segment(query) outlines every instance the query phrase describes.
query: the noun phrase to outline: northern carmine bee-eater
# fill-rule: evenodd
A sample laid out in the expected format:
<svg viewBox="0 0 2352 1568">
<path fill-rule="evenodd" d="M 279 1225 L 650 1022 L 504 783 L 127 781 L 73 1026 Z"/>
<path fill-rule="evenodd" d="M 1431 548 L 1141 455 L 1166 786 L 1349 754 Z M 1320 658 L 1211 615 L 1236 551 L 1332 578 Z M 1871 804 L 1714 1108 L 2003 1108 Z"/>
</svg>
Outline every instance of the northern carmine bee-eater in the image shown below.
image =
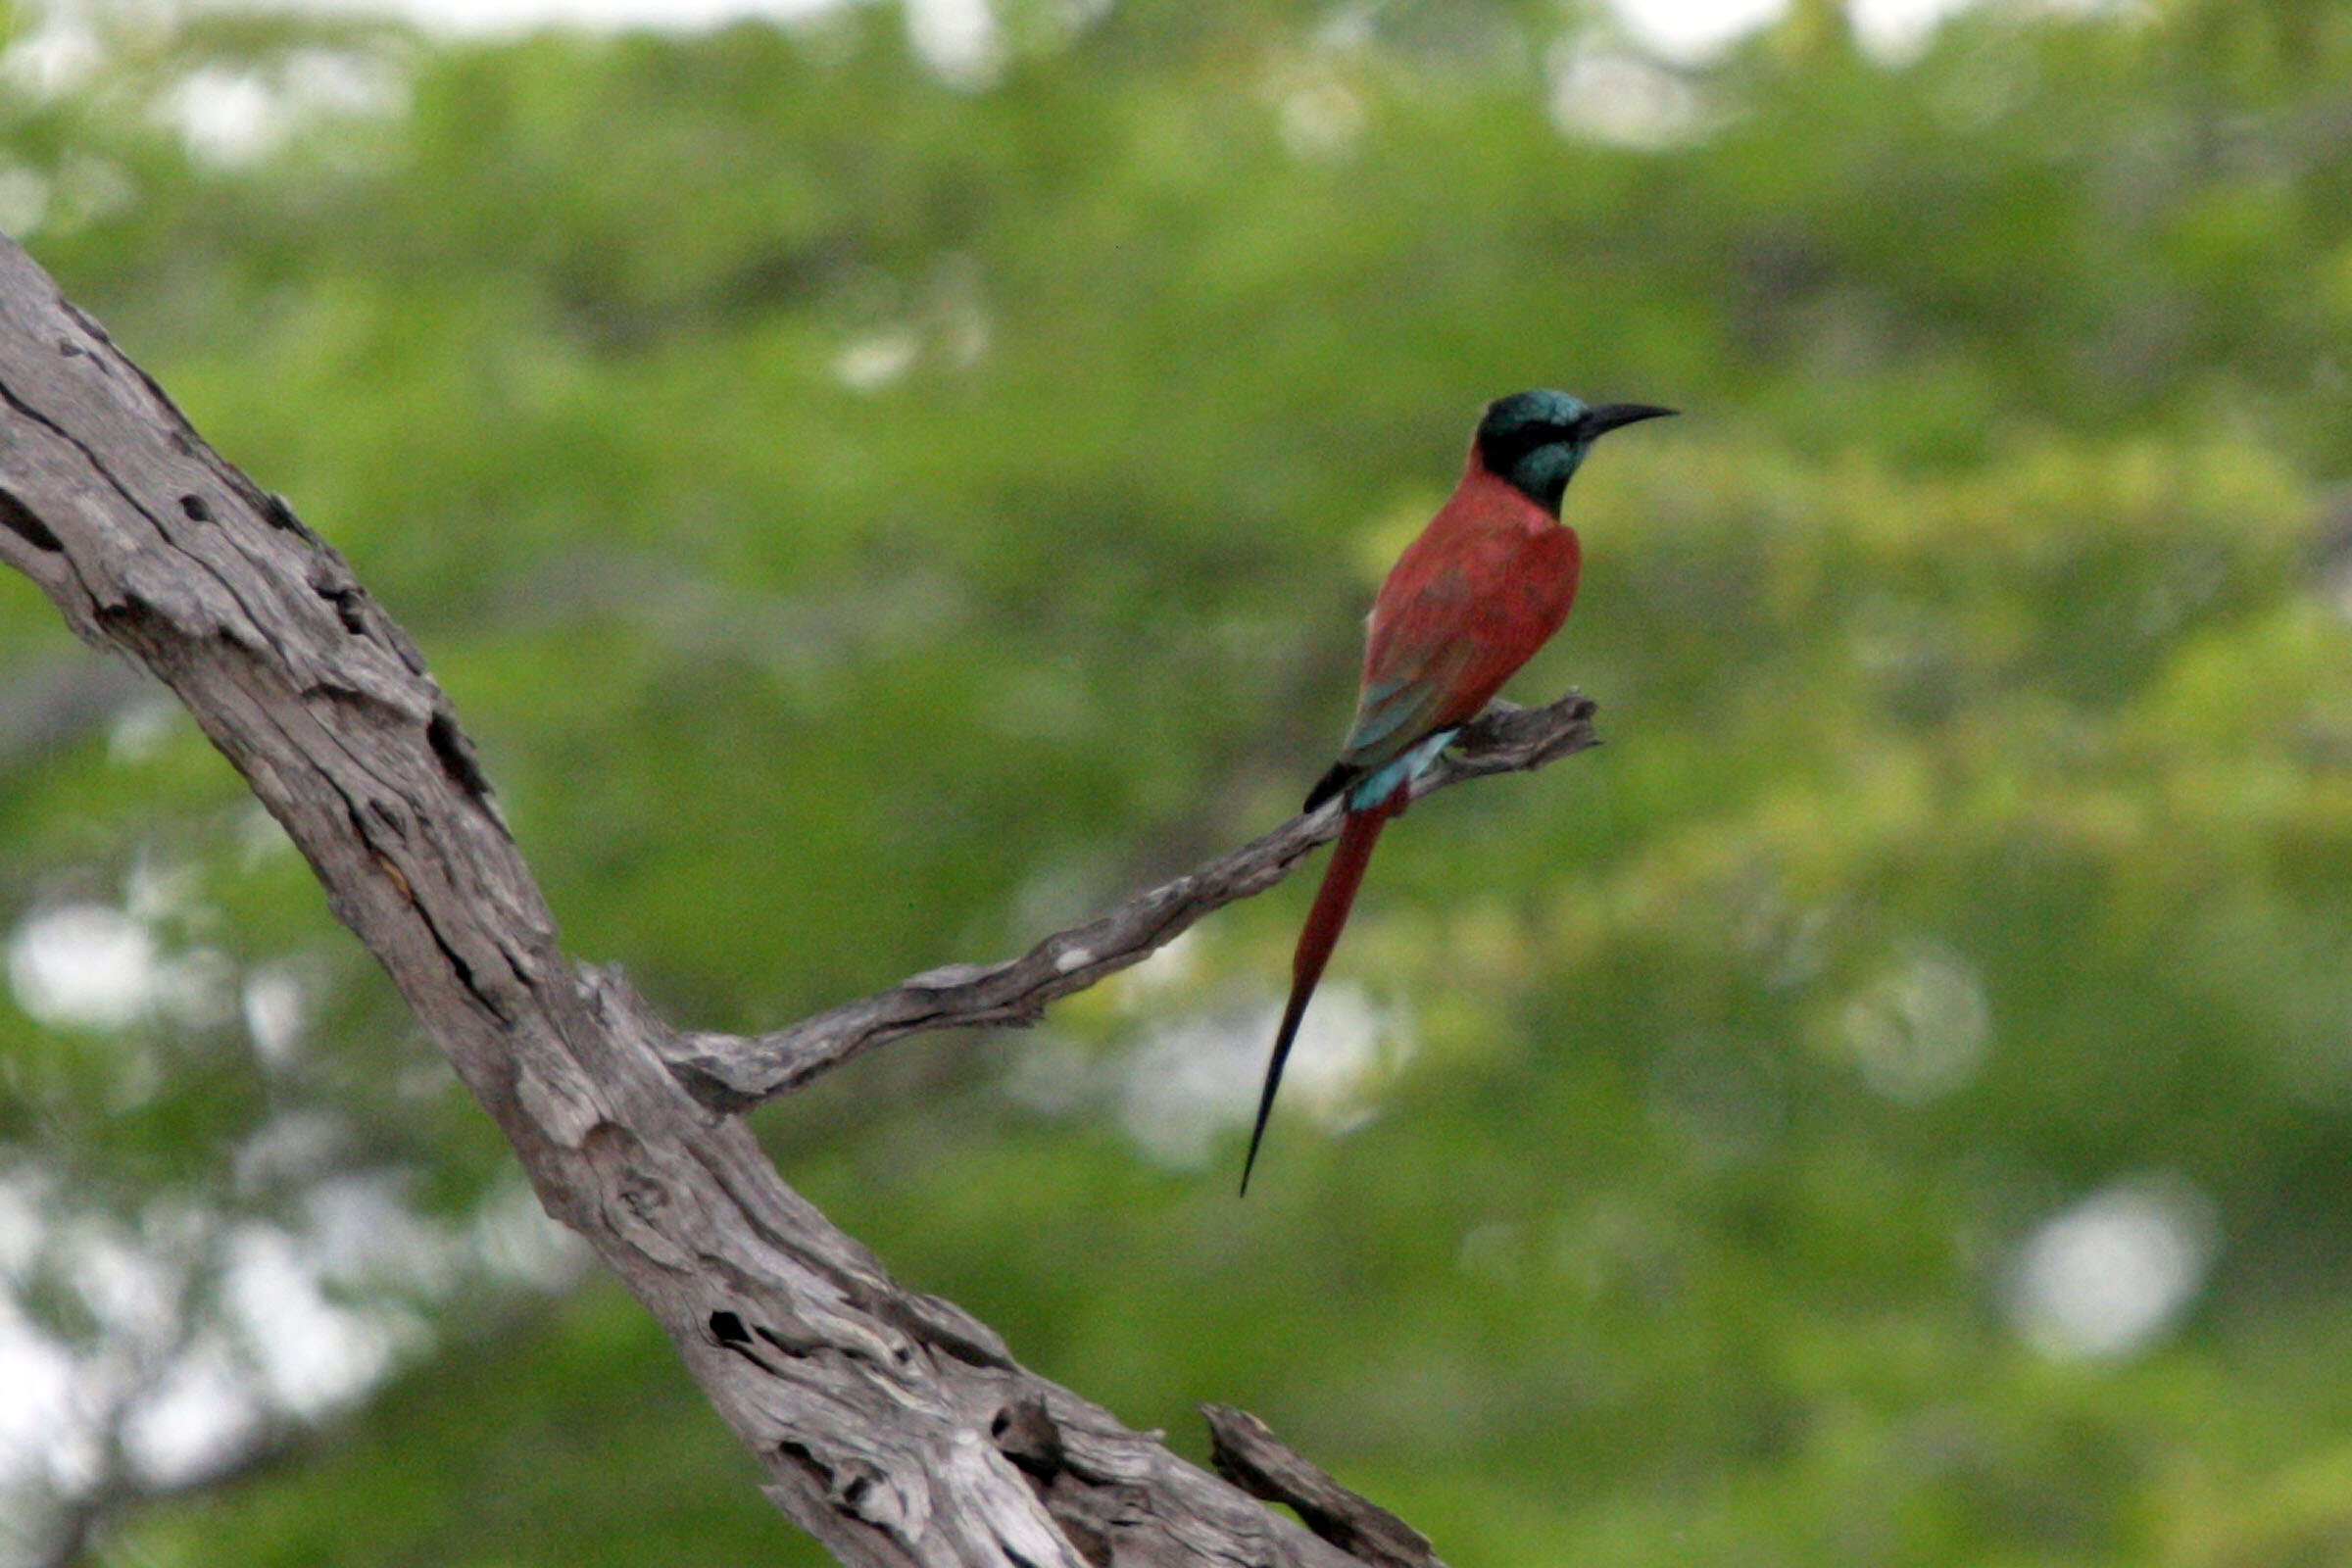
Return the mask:
<svg viewBox="0 0 2352 1568">
<path fill-rule="evenodd" d="M 1339 759 L 1305 798 L 1306 811 L 1338 797 L 1346 810 L 1342 833 L 1295 951 L 1293 986 L 1271 1053 L 1241 1184 L 1245 1195 L 1295 1036 L 1347 918 L 1380 831 L 1407 806 L 1413 781 L 1564 622 L 1578 585 L 1581 556 L 1577 535 L 1559 520 L 1563 492 L 1596 439 L 1611 429 L 1676 412 L 1640 403 L 1589 406 L 1564 392 L 1533 389 L 1491 403 L 1477 427 L 1462 476 L 1453 494 L 1392 569 L 1372 608 L 1356 715 Z"/>
</svg>

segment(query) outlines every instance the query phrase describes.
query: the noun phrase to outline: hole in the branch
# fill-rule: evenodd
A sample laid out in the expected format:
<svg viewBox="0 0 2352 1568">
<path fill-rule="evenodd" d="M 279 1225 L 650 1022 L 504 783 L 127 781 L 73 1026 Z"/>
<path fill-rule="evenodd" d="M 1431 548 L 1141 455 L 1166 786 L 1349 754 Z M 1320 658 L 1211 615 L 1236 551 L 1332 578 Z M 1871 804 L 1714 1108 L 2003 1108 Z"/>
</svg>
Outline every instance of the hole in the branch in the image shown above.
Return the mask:
<svg viewBox="0 0 2352 1568">
<path fill-rule="evenodd" d="M 191 520 L 202 522 L 210 522 L 214 520 L 214 514 L 208 504 L 198 495 L 191 493 L 181 495 L 179 502 L 182 511 Z"/>
<path fill-rule="evenodd" d="M 62 543 L 50 528 L 13 493 L 0 489 L 0 526 L 5 526 L 36 548 L 52 552 L 63 551 Z"/>
<path fill-rule="evenodd" d="M 709 1327 L 714 1339 L 721 1345 L 730 1348 L 749 1344 L 751 1338 L 740 1316 L 733 1311 L 721 1310 L 710 1314 Z"/>
<path fill-rule="evenodd" d="M 473 754 L 471 746 L 460 728 L 452 712 L 445 709 L 435 712 L 428 724 L 427 742 L 449 775 L 475 797 L 487 797 L 491 792 L 489 783 Z"/>
<path fill-rule="evenodd" d="M 366 634 L 366 623 L 360 608 L 363 591 L 356 585 L 315 586 L 320 597 L 335 605 L 340 622 L 346 631 L 354 636 Z"/>
<path fill-rule="evenodd" d="M 101 622 L 121 632 L 126 633 L 157 614 L 154 606 L 136 593 L 126 593 L 118 601 L 103 603 L 96 607 L 95 613 Z"/>
<path fill-rule="evenodd" d="M 1031 1477 L 1050 1482 L 1065 1465 L 1064 1441 L 1042 1396 L 1033 1395 L 1000 1408 L 991 1421 L 991 1435 L 1001 1452 Z"/>
</svg>

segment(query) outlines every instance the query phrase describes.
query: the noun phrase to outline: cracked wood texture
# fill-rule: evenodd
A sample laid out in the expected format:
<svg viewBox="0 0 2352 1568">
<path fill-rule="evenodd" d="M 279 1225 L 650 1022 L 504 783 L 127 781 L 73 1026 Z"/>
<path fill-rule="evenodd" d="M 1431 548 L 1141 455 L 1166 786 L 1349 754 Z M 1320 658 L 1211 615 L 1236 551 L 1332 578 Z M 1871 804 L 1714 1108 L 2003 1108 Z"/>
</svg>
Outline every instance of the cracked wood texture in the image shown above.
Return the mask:
<svg viewBox="0 0 2352 1568">
<path fill-rule="evenodd" d="M 1045 1003 L 1142 956 L 1207 909 L 1272 884 L 1332 827 L 1304 816 L 1254 846 L 1007 964 L 928 976 L 803 1026 L 801 1057 L 721 1036 L 680 1037 L 616 975 L 569 963 L 452 708 L 412 642 L 361 586 L 340 555 L 201 441 L 167 396 L 14 244 L 0 239 L 0 559 L 33 578 L 86 641 L 129 654 L 170 685 L 307 857 L 339 917 L 379 959 L 430 1037 L 509 1139 L 549 1213 L 581 1235 L 663 1326 L 710 1402 L 765 1466 L 774 1502 L 853 1568 L 956 1565 L 1347 1568 L 1358 1559 L 1012 1360 L 997 1334 L 950 1302 L 907 1290 L 783 1182 L 746 1128 L 716 1107 L 762 1099 L 883 1039 L 929 1028 L 1032 1017 Z M 1531 765 L 1589 743 L 1589 704 L 1504 715 L 1447 777 Z"/>
</svg>

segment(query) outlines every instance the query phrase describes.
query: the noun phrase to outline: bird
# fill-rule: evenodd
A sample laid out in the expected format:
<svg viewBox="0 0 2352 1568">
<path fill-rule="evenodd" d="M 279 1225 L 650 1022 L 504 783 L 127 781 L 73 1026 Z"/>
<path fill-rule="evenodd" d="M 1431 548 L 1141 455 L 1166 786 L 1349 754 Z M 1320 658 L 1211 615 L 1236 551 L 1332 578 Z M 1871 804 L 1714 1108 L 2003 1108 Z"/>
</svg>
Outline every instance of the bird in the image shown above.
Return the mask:
<svg viewBox="0 0 2352 1568">
<path fill-rule="evenodd" d="M 1337 760 L 1309 791 L 1302 809 L 1311 813 L 1336 799 L 1345 810 L 1339 840 L 1294 952 L 1292 987 L 1271 1051 L 1241 1181 L 1245 1197 L 1297 1032 L 1349 912 L 1375 844 L 1388 822 L 1404 811 L 1414 782 L 1503 685 L 1562 626 L 1581 576 L 1581 547 L 1576 533 L 1559 519 L 1564 490 L 1600 435 L 1623 426 L 1675 414 L 1676 410 L 1632 402 L 1592 406 L 1562 391 L 1535 388 L 1488 404 L 1475 431 L 1461 479 L 1450 497 L 1392 568 L 1372 607 L 1355 717 Z"/>
</svg>

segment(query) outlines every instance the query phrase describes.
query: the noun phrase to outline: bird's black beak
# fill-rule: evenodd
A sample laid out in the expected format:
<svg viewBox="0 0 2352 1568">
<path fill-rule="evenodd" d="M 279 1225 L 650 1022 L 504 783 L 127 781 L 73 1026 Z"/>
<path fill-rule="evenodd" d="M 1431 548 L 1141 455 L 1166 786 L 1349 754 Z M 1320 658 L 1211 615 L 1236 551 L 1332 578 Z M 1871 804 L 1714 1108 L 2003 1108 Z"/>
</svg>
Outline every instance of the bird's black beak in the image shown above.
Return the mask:
<svg viewBox="0 0 2352 1568">
<path fill-rule="evenodd" d="M 1678 411 L 1661 407 L 1638 404 L 1612 404 L 1592 408 L 1580 421 L 1579 436 L 1588 442 L 1606 432 L 1621 426 L 1647 419 L 1675 415 Z"/>
</svg>

